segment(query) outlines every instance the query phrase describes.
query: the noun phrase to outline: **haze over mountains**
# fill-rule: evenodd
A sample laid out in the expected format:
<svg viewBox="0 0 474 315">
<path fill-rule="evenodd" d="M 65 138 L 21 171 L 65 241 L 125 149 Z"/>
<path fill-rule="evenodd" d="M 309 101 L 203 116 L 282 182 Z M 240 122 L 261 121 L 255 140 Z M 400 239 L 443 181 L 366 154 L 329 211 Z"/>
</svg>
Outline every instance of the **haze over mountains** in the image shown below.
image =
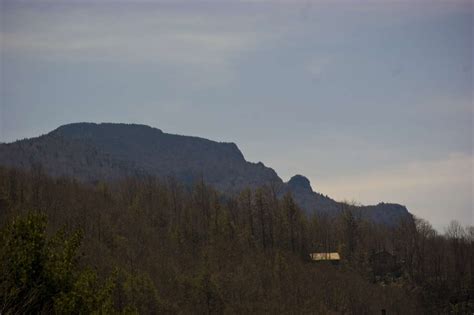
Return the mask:
<svg viewBox="0 0 474 315">
<path fill-rule="evenodd" d="M 196 137 L 168 134 L 158 129 L 143 125 L 104 123 L 100 124 L 90 123 L 75 123 L 62 126 L 47 134 L 38 137 L 0 145 L 0 165 L 24 169 L 28 169 L 40 165 L 46 173 L 54 177 L 69 176 L 84 182 L 109 181 L 131 176 L 153 175 L 163 178 L 171 176 L 187 185 L 201 179 L 223 193 L 234 194 L 246 188 L 254 189 L 264 185 L 271 185 L 279 197 L 291 191 L 299 206 L 309 213 L 315 211 L 333 214 L 342 211 L 343 205 L 330 198 L 312 190 L 309 180 L 301 175 L 296 175 L 285 183 L 272 168 L 266 166 L 262 163 L 247 162 L 235 143 L 222 143 Z M 378 203 L 378 205 L 354 207 L 362 216 L 375 222 L 391 225 L 396 223 L 402 218 L 411 216 L 405 207 L 397 204 Z"/>
</svg>

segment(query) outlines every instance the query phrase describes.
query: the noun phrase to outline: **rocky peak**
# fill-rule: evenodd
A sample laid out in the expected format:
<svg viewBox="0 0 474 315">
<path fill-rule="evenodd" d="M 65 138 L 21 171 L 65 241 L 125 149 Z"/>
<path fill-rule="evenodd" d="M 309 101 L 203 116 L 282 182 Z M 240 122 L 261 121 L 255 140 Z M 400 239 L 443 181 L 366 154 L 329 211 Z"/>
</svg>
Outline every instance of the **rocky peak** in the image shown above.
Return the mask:
<svg viewBox="0 0 474 315">
<path fill-rule="evenodd" d="M 297 189 L 309 191 L 312 191 L 311 184 L 310 186 L 310 181 L 305 176 L 299 175 L 294 175 L 288 182 L 288 186 L 292 189 L 296 190 Z"/>
</svg>

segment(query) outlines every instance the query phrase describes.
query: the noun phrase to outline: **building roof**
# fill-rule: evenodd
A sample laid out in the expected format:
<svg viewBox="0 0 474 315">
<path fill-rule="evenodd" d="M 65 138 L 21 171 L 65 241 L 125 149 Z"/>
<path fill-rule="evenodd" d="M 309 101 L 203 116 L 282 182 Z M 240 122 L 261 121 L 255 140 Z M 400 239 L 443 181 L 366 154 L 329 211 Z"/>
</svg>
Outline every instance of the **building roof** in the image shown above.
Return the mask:
<svg viewBox="0 0 474 315">
<path fill-rule="evenodd" d="M 311 253 L 310 255 L 312 260 L 317 261 L 323 261 L 327 260 L 332 261 L 336 261 L 340 260 L 340 256 L 338 252 L 330 252 L 326 253 Z"/>
</svg>

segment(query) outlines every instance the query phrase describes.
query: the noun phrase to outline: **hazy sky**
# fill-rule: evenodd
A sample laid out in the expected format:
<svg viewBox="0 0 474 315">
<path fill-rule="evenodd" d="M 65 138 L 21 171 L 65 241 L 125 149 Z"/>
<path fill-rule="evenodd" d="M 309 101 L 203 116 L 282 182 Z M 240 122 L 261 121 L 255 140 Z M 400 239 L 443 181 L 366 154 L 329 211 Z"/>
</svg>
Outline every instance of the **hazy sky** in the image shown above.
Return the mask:
<svg viewBox="0 0 474 315">
<path fill-rule="evenodd" d="M 91 1 L 7 1 L 1 0 L 1 58 L 0 141 L 7 142 L 48 132 L 62 124 L 81 121 L 143 123 L 159 128 L 166 132 L 200 136 L 210 139 L 237 143 L 248 161 L 261 161 L 273 168 L 285 180 L 297 173 L 306 175 L 311 181 L 313 188 L 338 200 L 354 200 L 368 205 L 382 201 L 403 203 L 416 215 L 426 218 L 440 230 L 452 219 L 473 225 L 473 1 L 388 0 L 252 1 L 117 1 L 113 0 Z"/>
</svg>

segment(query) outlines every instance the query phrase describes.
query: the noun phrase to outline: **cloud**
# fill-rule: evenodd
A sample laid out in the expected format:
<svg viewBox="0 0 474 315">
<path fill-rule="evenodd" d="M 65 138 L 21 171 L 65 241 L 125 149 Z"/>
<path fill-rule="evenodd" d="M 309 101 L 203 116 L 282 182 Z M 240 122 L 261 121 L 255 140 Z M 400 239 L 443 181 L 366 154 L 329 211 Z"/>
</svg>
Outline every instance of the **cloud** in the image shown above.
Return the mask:
<svg viewBox="0 0 474 315">
<path fill-rule="evenodd" d="M 0 34 L 2 43 L 0 50 L 2 54 L 16 56 L 28 56 L 33 59 L 57 62 L 99 62 L 137 64 L 144 64 L 154 67 L 160 67 L 183 78 L 200 83 L 211 81 L 215 83 L 224 82 L 231 77 L 241 57 L 267 44 L 275 38 L 275 34 L 256 25 L 263 23 L 256 17 L 247 17 L 241 14 L 226 12 L 215 14 L 209 9 L 173 7 L 152 4 L 128 5 L 88 5 L 76 4 L 67 6 L 55 4 L 50 7 L 34 6 L 30 5 L 7 7 L 3 14 L 3 26 Z"/>
<path fill-rule="evenodd" d="M 51 17 L 43 11 L 28 12 L 29 26 L 19 27 L 9 31 L 2 31 L 3 50 L 7 51 L 39 54 L 43 57 L 61 57 L 69 59 L 94 58 L 133 62 L 163 62 L 211 65 L 224 64 L 238 54 L 255 47 L 257 40 L 255 34 L 237 29 L 223 29 L 215 21 L 210 22 L 194 16 L 178 15 L 171 16 L 162 14 L 158 12 L 142 12 L 145 16 L 139 16 L 121 11 L 114 13 L 87 17 L 86 12 L 78 12 L 74 11 L 56 12 L 56 14 L 67 13 L 62 17 L 56 16 Z"/>
</svg>

